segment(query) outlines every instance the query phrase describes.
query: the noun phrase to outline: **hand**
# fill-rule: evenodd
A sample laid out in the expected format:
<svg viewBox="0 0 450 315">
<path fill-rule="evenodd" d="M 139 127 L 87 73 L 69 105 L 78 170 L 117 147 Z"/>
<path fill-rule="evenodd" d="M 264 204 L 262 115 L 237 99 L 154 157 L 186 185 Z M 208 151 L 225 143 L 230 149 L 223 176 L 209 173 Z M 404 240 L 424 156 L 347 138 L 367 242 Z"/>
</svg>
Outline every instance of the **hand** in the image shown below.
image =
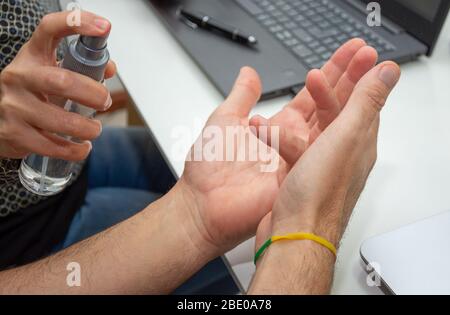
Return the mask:
<svg viewBox="0 0 450 315">
<path fill-rule="evenodd" d="M 281 111 L 268 120 L 260 116 L 253 117 L 250 123 L 254 126 L 266 126 L 270 128 L 277 127 L 281 130 L 279 142 L 279 151 L 281 155 L 288 164 L 288 168 L 292 167 L 321 134 L 339 115 L 345 106 L 357 83 L 377 62 L 378 56 L 376 50 L 369 46 L 361 39 L 353 39 L 341 46 L 321 70 L 313 70 L 308 73 L 305 88 Z M 269 235 L 271 223 L 271 212 L 263 220 L 258 229 L 263 232 L 258 235 Z M 258 238 L 256 244 L 266 241 Z M 266 142 L 272 146 L 270 137 Z"/>
<path fill-rule="evenodd" d="M 337 119 L 323 132 L 300 159 L 288 175 L 285 180 L 275 203 L 271 217 L 267 216 L 262 224 L 257 237 L 259 246 L 271 235 L 281 235 L 294 232 L 311 232 L 326 238 L 337 246 L 346 227 L 353 209 L 364 187 L 369 174 L 376 160 L 377 150 L 377 138 L 380 118 L 379 114 L 392 90 L 400 78 L 400 68 L 392 62 L 385 62 L 372 69 L 358 82 L 344 109 Z M 331 100 L 336 97 L 330 92 L 326 97 Z M 267 223 L 271 220 L 270 230 L 267 230 Z M 336 98 L 331 103 L 338 102 Z"/>
<path fill-rule="evenodd" d="M 109 22 L 91 13 L 81 12 L 81 27 L 70 27 L 67 23 L 67 16 L 71 12 L 62 12 L 48 15 L 43 18 L 29 42 L 25 44 L 11 64 L 3 70 L 0 76 L 0 156 L 7 158 L 23 158 L 31 153 L 57 158 L 76 161 L 85 159 L 91 150 L 91 144 L 88 140 L 96 139 L 101 132 L 101 123 L 76 114 L 67 112 L 62 108 L 51 103 L 50 99 L 54 97 L 69 99 L 100 111 L 106 110 L 111 104 L 111 98 L 108 90 L 101 84 L 85 76 L 66 70 L 57 67 L 56 50 L 61 39 L 72 34 L 80 34 L 94 36 L 101 36 L 107 34 L 110 30 L 111 26 Z M 115 72 L 115 64 L 110 61 L 105 74 L 106 78 L 112 77 Z M 73 137 L 84 141 L 80 143 L 75 143 L 55 134 Z"/>
<path fill-rule="evenodd" d="M 271 211 L 275 198 L 290 166 L 272 151 L 273 160 L 279 159 L 279 167 L 275 173 L 264 173 L 259 169 L 266 163 L 261 161 L 249 162 L 188 162 L 183 176 L 180 182 L 185 184 L 193 200 L 192 212 L 201 233 L 220 253 L 230 249 L 254 234 L 261 219 Z M 376 53 L 372 48 L 366 47 L 364 41 L 354 39 L 339 49 L 332 59 L 324 68 L 325 78 L 312 74 L 308 77 L 308 87 L 313 91 L 313 95 L 321 95 L 326 86 L 327 79 L 335 80 L 335 91 L 343 97 L 350 94 L 356 81 L 374 65 L 377 58 Z M 257 130 L 265 125 L 254 121 L 251 126 L 248 117 L 249 113 L 260 97 L 261 91 L 261 84 L 257 75 L 252 69 L 244 68 L 231 95 L 209 120 L 206 127 L 217 126 L 222 130 L 227 126 L 253 127 Z M 316 107 L 315 101 L 306 89 L 279 115 L 282 130 L 280 142 L 281 149 L 303 147 L 303 129 L 307 135 L 317 130 L 317 128 L 308 129 L 309 124 L 303 115 L 305 106 Z M 336 109 L 320 99 L 319 107 L 310 109 L 314 114 L 317 110 L 318 117 L 328 119 L 330 123 L 339 113 L 343 106 Z M 294 129 L 298 134 L 283 133 L 291 124 L 300 127 Z M 271 150 L 263 143 L 270 143 L 271 129 L 268 135 L 269 141 L 259 142 L 263 150 Z M 293 160 L 293 156 L 284 154 L 288 161 Z M 302 154 L 303 150 L 297 150 L 295 154 Z M 280 150 L 282 154 L 290 150 Z M 294 121 L 290 118 L 295 117 L 298 121 Z M 328 115 L 326 106 L 330 107 Z M 196 151 L 194 146 L 191 155 Z M 295 114 L 290 116 L 289 111 Z M 250 150 L 247 146 L 244 151 Z M 253 134 L 248 137 L 254 138 Z"/>
<path fill-rule="evenodd" d="M 285 164 L 276 152 L 260 141 L 249 129 L 249 113 L 260 97 L 261 93 L 261 84 L 257 74 L 252 68 L 243 68 L 229 97 L 212 115 L 208 121 L 202 135 L 192 149 L 189 155 L 191 161 L 186 162 L 185 171 L 179 183 L 184 189 L 187 202 L 190 206 L 190 211 L 199 232 L 217 255 L 221 254 L 237 245 L 254 234 L 259 222 L 271 209 L 281 184 L 286 174 Z M 213 132 L 216 132 L 216 139 L 222 141 L 222 145 L 215 150 L 223 150 L 223 155 L 219 156 L 216 160 L 208 159 L 205 155 Z M 267 159 L 258 158 L 253 161 L 248 158 L 250 152 L 256 152 L 258 148 L 251 148 L 250 143 L 256 143 L 269 154 Z M 237 142 L 227 136 L 227 128 L 233 128 L 237 131 L 237 135 L 234 139 L 242 139 Z M 272 173 L 263 171 L 271 163 L 275 164 Z M 233 153 L 229 158 L 225 158 L 226 152 L 231 149 Z M 202 162 L 194 159 L 196 155 L 202 157 Z M 245 158 L 241 160 L 237 158 L 243 154 Z"/>
<path fill-rule="evenodd" d="M 291 168 L 315 140 L 340 113 L 352 92 L 355 85 L 375 64 L 378 57 L 376 51 L 360 39 L 354 39 L 341 46 L 321 70 L 314 70 L 309 73 L 306 82 L 306 86 L 284 109 L 268 120 L 260 116 L 253 117 L 250 125 L 257 126 L 279 127 L 281 132 L 279 141 L 280 153 Z M 272 142 L 269 137 L 268 143 Z"/>
</svg>

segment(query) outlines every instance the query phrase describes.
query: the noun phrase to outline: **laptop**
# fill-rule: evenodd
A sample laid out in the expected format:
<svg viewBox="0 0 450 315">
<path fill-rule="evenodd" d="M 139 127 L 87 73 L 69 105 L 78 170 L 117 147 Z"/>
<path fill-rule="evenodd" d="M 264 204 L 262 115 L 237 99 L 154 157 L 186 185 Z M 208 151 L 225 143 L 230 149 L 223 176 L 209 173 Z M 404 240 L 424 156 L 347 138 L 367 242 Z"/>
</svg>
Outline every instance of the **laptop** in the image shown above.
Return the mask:
<svg viewBox="0 0 450 315">
<path fill-rule="evenodd" d="M 364 242 L 360 249 L 361 256 L 365 264 L 371 266 L 367 269 L 374 284 L 379 284 L 383 292 L 401 295 L 450 295 L 450 211 L 449 211 L 386 234 L 374 237 Z"/>
<path fill-rule="evenodd" d="M 377 1 L 381 6 L 381 26 L 369 27 L 367 21 L 369 13 L 368 5 L 372 0 L 149 0 L 153 7 L 167 26 L 170 31 L 224 96 L 229 94 L 239 69 L 246 65 L 254 67 L 261 76 L 263 84 L 263 99 L 271 98 L 291 93 L 297 93 L 304 85 L 307 72 L 314 68 L 320 68 L 340 45 L 352 38 L 359 37 L 364 39 L 379 52 L 380 61 L 391 60 L 401 63 L 415 60 L 422 55 L 431 55 L 448 13 L 450 5 L 450 0 L 381 0 Z M 253 47 L 237 43 L 201 28 L 194 29 L 182 21 L 177 13 L 180 7 L 204 14 L 256 37 L 259 43 Z"/>
</svg>

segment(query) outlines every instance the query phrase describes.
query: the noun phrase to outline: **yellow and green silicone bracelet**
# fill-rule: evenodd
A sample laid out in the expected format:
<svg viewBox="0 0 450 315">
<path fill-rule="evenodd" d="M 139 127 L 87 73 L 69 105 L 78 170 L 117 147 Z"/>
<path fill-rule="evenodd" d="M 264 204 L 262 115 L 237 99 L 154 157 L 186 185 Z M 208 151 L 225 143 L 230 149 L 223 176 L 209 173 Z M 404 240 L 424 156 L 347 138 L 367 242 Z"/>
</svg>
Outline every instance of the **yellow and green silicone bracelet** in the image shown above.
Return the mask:
<svg viewBox="0 0 450 315">
<path fill-rule="evenodd" d="M 282 236 L 273 236 L 265 242 L 255 254 L 254 260 L 255 266 L 259 259 L 267 249 L 272 243 L 284 240 L 309 240 L 317 243 L 323 246 L 332 252 L 336 257 L 337 253 L 336 247 L 332 243 L 321 237 L 311 233 L 303 233 L 293 233 Z"/>
</svg>

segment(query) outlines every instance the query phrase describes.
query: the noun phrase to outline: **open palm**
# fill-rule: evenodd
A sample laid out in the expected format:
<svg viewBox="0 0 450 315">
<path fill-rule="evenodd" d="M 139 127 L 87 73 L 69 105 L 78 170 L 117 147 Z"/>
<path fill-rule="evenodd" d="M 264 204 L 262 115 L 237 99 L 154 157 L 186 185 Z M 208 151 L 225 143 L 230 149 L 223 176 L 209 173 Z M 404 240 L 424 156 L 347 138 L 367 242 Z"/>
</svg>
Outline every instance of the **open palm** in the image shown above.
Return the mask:
<svg viewBox="0 0 450 315">
<path fill-rule="evenodd" d="M 233 90 L 228 98 L 212 115 L 208 121 L 202 135 L 192 149 L 182 178 L 190 187 L 196 201 L 198 212 L 196 220 L 204 236 L 215 246 L 230 249 L 254 234 L 260 221 L 271 209 L 280 187 L 287 173 L 285 163 L 279 156 L 277 152 L 259 140 L 249 129 L 249 113 L 260 97 L 261 93 L 261 84 L 257 74 L 252 68 L 243 68 Z M 223 155 L 218 155 L 217 159 L 208 161 L 205 152 L 198 152 L 206 149 L 211 136 L 210 130 L 215 131 L 219 138 L 219 131 L 225 136 L 227 128 L 232 128 L 237 131 L 232 140 L 228 135 L 223 141 Z M 250 159 L 250 154 L 260 149 L 267 151 L 269 159 L 262 159 L 257 155 L 258 159 Z M 275 163 L 275 168 L 268 172 L 263 170 L 271 163 Z M 234 154 L 228 157 L 224 156 L 230 148 Z M 257 143 L 259 148 L 251 147 L 250 143 Z M 195 158 L 196 154 L 201 157 L 201 161 Z"/>
</svg>

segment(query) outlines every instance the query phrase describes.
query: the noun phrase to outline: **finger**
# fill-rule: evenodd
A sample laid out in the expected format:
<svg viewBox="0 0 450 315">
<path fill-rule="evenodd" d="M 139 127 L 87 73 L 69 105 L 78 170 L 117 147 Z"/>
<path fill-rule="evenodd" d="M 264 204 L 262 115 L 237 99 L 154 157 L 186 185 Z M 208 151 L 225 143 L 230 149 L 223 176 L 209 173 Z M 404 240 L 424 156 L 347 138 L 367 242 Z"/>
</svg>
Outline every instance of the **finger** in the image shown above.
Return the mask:
<svg viewBox="0 0 450 315">
<path fill-rule="evenodd" d="M 248 116 L 253 107 L 256 105 L 261 96 L 261 89 L 262 91 L 261 82 L 259 76 L 255 70 L 248 67 L 242 68 L 233 88 L 230 94 L 222 106 L 219 107 L 219 112 L 223 114 L 232 114 L 243 118 Z"/>
<path fill-rule="evenodd" d="M 61 39 L 70 35 L 78 34 L 90 36 L 105 36 L 111 31 L 111 25 L 109 21 L 92 13 L 84 11 L 80 12 L 79 21 L 77 21 L 77 12 L 71 11 L 65 11 L 63 12 L 54 13 L 44 16 L 29 42 L 32 49 L 38 54 L 44 53 L 46 55 L 52 57 L 57 46 Z"/>
<path fill-rule="evenodd" d="M 61 159 L 69 161 L 81 161 L 87 158 L 92 148 L 92 144 L 88 141 L 81 143 L 75 143 L 64 139 L 46 132 L 41 132 L 31 127 L 25 129 L 25 131 L 18 136 L 17 142 L 20 143 L 24 150 L 40 155 L 58 159 Z"/>
<path fill-rule="evenodd" d="M 368 129 L 379 114 L 380 110 L 383 108 L 388 97 L 400 78 L 401 72 L 399 66 L 393 62 L 384 62 L 371 70 L 364 76 L 356 86 L 353 93 L 350 98 L 342 115 L 342 121 L 345 121 L 346 125 L 352 127 L 345 130 L 351 130 Z"/>
<path fill-rule="evenodd" d="M 361 39 L 352 39 L 338 49 L 327 63 L 323 66 L 322 70 L 326 78 L 332 87 L 335 87 L 340 78 L 345 72 L 351 61 L 355 55 L 362 47 L 366 46 L 366 43 Z M 301 111 L 304 117 L 308 120 L 311 118 L 315 110 L 315 104 L 307 89 L 302 89 L 298 95 L 294 98 L 288 106 L 294 107 Z"/>
<path fill-rule="evenodd" d="M 298 139 L 297 135 L 291 130 L 287 130 L 283 128 L 280 131 L 280 153 L 289 164 L 295 163 L 301 155 L 306 149 L 304 144 L 313 141 L 322 132 L 317 123 L 319 120 L 316 114 L 316 103 L 306 87 L 299 93 L 283 112 L 279 114 L 269 121 L 269 125 L 280 125 L 274 122 L 282 116 L 279 115 L 284 115 L 284 119 L 289 119 L 296 116 L 285 113 L 290 110 L 300 112 L 302 117 L 312 130 L 309 139 Z M 366 45 L 364 41 L 359 39 L 355 39 L 348 42 L 339 48 L 330 60 L 322 69 L 325 77 L 332 87 L 337 83 L 339 79 L 345 72 L 358 51 Z M 265 121 L 257 119 L 251 122 L 257 124 Z M 268 143 L 270 146 L 270 138 Z"/>
<path fill-rule="evenodd" d="M 340 77 L 344 74 L 352 60 L 360 49 L 367 45 L 363 39 L 356 38 L 349 41 L 342 46 L 338 49 L 327 63 L 323 66 L 322 70 L 326 77 L 332 87 L 335 87 Z"/>
<path fill-rule="evenodd" d="M 39 132 L 46 138 L 50 141 L 56 145 L 56 150 L 50 157 L 62 159 L 68 161 L 72 161 L 76 162 L 86 160 L 88 156 L 92 150 L 92 142 L 88 141 L 74 142 L 66 139 L 54 134 L 44 131 Z"/>
<path fill-rule="evenodd" d="M 105 79 L 109 79 L 115 76 L 117 71 L 117 67 L 114 61 L 110 60 L 107 65 L 105 72 Z"/>
<path fill-rule="evenodd" d="M 306 87 L 314 100 L 316 104 L 316 111 L 317 123 L 320 130 L 325 130 L 331 122 L 333 122 L 340 113 L 340 107 L 339 102 L 335 93 L 322 71 L 318 70 L 312 70 L 308 75 L 306 83 Z"/>
<path fill-rule="evenodd" d="M 346 72 L 342 76 L 337 84 L 335 88 L 336 94 L 340 104 L 346 104 L 349 98 L 352 93 L 355 86 L 362 77 L 369 71 L 374 67 L 378 59 L 378 55 L 376 50 L 369 46 L 365 46 L 358 51 L 352 60 Z"/>
<path fill-rule="evenodd" d="M 253 132 L 256 132 L 255 136 L 259 137 L 260 127 L 265 127 L 269 126 L 269 120 L 259 115 L 255 115 L 257 116 L 252 117 L 249 122 L 250 126 L 254 127 L 256 128 L 251 128 L 252 133 Z M 263 137 L 259 140 L 265 140 L 267 141 L 262 141 L 266 144 L 270 145 L 270 139 L 265 139 L 267 138 Z"/>
<path fill-rule="evenodd" d="M 111 106 L 112 100 L 108 89 L 102 84 L 88 77 L 68 70 L 55 67 L 46 66 L 27 69 L 27 72 L 21 75 L 24 85 L 32 91 L 43 94 L 57 96 L 71 100 L 99 111 L 105 111 Z"/>
<path fill-rule="evenodd" d="M 354 55 L 346 71 L 341 77 L 336 85 L 333 92 L 326 89 L 324 85 L 327 82 L 322 82 L 322 90 L 318 89 L 314 95 L 312 96 L 316 104 L 316 111 L 313 118 L 318 118 L 318 122 L 314 122 L 314 119 L 310 119 L 313 125 L 310 135 L 309 143 L 313 143 L 320 135 L 337 117 L 344 104 L 346 104 L 356 84 L 376 63 L 378 56 L 376 50 L 368 46 L 364 46 Z M 321 104 L 328 104 L 328 108 L 323 109 Z M 320 85 L 316 82 L 315 86 L 319 89 Z M 312 86 L 309 89 L 311 95 Z M 330 103 L 334 101 L 334 105 Z"/>
<path fill-rule="evenodd" d="M 0 144 L 0 149 L 1 151 L 3 156 L 8 158 L 11 159 L 23 159 L 27 157 L 30 153 L 30 152 L 22 148 L 18 147 L 17 148 L 17 143 L 14 143 L 14 141 L 1 141 L 4 143 Z"/>
<path fill-rule="evenodd" d="M 99 121 L 87 118 L 75 113 L 68 112 L 56 105 L 39 101 L 35 101 L 29 104 L 23 118 L 27 123 L 34 127 L 51 133 L 60 134 L 83 140 L 92 140 L 96 138 L 101 134 L 102 128 L 101 122 Z"/>
<path fill-rule="evenodd" d="M 303 139 L 299 138 L 298 134 L 286 128 L 281 128 L 280 126 L 272 124 L 271 121 L 259 116 L 255 116 L 250 121 L 250 125 L 256 129 L 259 140 L 271 147 L 274 147 L 273 142 L 272 135 L 277 135 L 278 137 L 274 140 L 278 142 L 277 148 L 279 153 L 288 165 L 293 165 L 304 152 L 305 152 L 308 139 Z M 264 133 L 259 133 L 263 129 Z M 277 130 L 272 129 L 277 127 Z M 286 110 L 292 110 L 291 108 Z M 264 129 L 260 128 L 264 126 Z"/>
</svg>

